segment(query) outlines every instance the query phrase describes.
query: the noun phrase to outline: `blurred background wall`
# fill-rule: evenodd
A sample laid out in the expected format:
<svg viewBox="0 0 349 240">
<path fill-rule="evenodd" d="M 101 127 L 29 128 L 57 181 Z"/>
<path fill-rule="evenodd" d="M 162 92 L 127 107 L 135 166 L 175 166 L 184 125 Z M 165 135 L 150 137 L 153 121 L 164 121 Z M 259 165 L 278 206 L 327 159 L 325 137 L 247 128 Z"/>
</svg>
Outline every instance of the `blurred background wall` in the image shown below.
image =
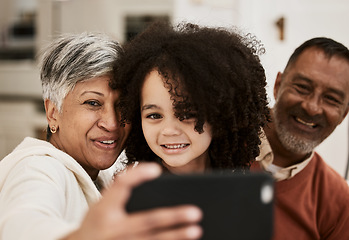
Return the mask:
<svg viewBox="0 0 349 240">
<path fill-rule="evenodd" d="M 60 0 L 1 0 L 0 5 L 0 159 L 10 152 L 25 136 L 44 138 L 45 134 L 46 121 L 41 96 L 41 88 L 37 63 L 37 57 L 42 47 L 61 33 L 89 31 L 96 31 L 108 33 L 123 43 L 143 29 L 147 24 L 156 19 L 167 19 L 174 23 L 186 21 L 209 26 L 237 26 L 241 31 L 254 34 L 265 45 L 266 52 L 261 58 L 266 71 L 270 103 L 271 107 L 274 103 L 272 89 L 277 72 L 282 71 L 288 58 L 296 47 L 309 38 L 320 36 L 330 37 L 349 47 L 349 33 L 346 26 L 349 21 L 349 1 L 345 0 Z M 328 139 L 323 142 L 317 149 L 329 164 L 342 175 L 346 175 L 348 156 L 348 117 Z"/>
</svg>

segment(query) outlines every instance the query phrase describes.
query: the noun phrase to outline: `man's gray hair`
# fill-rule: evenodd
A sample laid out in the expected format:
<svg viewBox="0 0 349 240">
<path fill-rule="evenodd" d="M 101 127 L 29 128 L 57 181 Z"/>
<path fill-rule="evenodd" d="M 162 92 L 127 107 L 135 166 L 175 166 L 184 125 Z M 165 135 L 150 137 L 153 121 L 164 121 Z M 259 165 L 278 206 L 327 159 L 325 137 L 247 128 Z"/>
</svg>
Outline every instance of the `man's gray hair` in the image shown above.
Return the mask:
<svg viewBox="0 0 349 240">
<path fill-rule="evenodd" d="M 112 74 L 113 64 L 121 50 L 119 43 L 108 36 L 100 33 L 82 33 L 80 34 L 71 34 L 63 35 L 55 40 L 45 49 L 40 62 L 40 75 L 42 84 L 43 96 L 43 100 L 48 99 L 54 102 L 57 108 L 61 111 L 61 108 L 63 100 L 69 92 L 73 90 L 76 84 L 81 81 L 110 74 Z"/>
</svg>

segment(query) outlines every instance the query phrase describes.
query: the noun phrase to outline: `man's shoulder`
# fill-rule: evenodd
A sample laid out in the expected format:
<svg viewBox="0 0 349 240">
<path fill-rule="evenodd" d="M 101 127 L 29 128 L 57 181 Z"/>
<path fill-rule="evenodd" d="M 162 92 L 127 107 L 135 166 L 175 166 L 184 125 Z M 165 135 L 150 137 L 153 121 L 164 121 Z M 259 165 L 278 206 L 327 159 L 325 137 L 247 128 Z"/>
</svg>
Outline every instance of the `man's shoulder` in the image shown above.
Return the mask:
<svg viewBox="0 0 349 240">
<path fill-rule="evenodd" d="M 319 182 L 322 186 L 329 190 L 334 192 L 338 191 L 341 192 L 342 197 L 345 193 L 348 197 L 348 201 L 349 199 L 349 188 L 348 184 L 344 178 L 339 173 L 326 163 L 322 157 L 317 153 L 315 152 L 312 160 L 314 165 L 315 171 L 314 170 L 315 176 L 315 180 Z"/>
<path fill-rule="evenodd" d="M 314 152 L 314 154 L 311 161 L 312 161 L 317 174 L 321 174 L 325 176 L 329 176 L 332 179 L 336 181 L 337 180 L 342 181 L 340 182 L 345 182 L 344 178 L 335 170 L 329 165 L 328 165 L 322 157 L 316 152 Z"/>
</svg>

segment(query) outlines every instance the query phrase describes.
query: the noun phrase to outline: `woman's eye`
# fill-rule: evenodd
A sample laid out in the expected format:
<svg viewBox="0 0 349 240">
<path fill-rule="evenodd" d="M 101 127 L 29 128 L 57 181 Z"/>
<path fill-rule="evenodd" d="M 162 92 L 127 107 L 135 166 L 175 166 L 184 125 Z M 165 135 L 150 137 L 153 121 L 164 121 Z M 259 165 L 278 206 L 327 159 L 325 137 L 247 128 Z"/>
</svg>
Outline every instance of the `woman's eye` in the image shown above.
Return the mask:
<svg viewBox="0 0 349 240">
<path fill-rule="evenodd" d="M 87 104 L 91 106 L 100 106 L 101 104 L 97 101 L 92 100 L 88 100 L 83 103 L 86 104 Z"/>
<path fill-rule="evenodd" d="M 151 114 L 149 114 L 145 117 L 147 118 L 152 119 L 160 119 L 163 117 L 159 114 L 155 113 Z"/>
</svg>

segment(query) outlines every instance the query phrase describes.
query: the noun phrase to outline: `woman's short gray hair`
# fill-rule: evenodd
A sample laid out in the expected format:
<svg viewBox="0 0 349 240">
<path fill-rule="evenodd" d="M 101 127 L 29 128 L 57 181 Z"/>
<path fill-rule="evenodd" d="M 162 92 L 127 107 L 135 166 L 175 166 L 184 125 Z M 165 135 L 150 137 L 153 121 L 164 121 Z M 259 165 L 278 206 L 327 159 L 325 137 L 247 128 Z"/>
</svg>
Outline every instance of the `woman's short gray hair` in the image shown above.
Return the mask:
<svg viewBox="0 0 349 240">
<path fill-rule="evenodd" d="M 63 35 L 55 40 L 45 49 L 40 62 L 40 75 L 42 84 L 43 96 L 43 100 L 48 99 L 54 102 L 57 108 L 61 111 L 61 108 L 63 100 L 69 92 L 73 90 L 76 84 L 81 81 L 96 77 L 112 74 L 113 64 L 121 50 L 119 43 L 103 33 L 82 33 L 80 34 L 71 34 Z"/>
</svg>

